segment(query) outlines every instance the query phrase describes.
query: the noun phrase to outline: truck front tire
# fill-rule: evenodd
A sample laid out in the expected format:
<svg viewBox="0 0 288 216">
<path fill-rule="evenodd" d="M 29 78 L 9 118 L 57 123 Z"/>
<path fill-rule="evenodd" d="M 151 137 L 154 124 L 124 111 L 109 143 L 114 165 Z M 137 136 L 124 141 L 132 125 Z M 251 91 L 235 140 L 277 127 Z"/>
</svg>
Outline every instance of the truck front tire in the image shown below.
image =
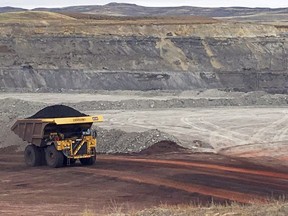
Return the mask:
<svg viewBox="0 0 288 216">
<path fill-rule="evenodd" d="M 41 153 L 39 148 L 34 145 L 30 144 L 25 148 L 24 155 L 25 163 L 29 166 L 33 167 L 42 165 L 41 157 Z"/>
<path fill-rule="evenodd" d="M 58 151 L 57 150 L 54 145 L 49 145 L 45 150 L 45 156 L 47 165 L 54 168 L 62 167 L 63 165 L 64 160 L 64 156 L 62 152 Z"/>
</svg>

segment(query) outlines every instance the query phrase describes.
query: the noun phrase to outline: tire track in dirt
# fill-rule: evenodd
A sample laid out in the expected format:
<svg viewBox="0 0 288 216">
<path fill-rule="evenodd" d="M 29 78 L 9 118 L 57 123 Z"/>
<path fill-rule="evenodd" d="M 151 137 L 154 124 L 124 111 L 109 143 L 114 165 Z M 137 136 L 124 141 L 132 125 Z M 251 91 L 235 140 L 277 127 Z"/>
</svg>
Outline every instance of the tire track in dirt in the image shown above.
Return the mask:
<svg viewBox="0 0 288 216">
<path fill-rule="evenodd" d="M 254 143 L 261 143 L 268 144 L 269 142 L 282 141 L 288 138 L 286 126 L 288 122 L 288 112 L 283 109 L 276 109 L 271 111 L 266 108 L 258 108 L 258 111 L 251 109 L 251 113 L 246 109 L 236 109 L 228 110 L 226 114 L 221 110 L 215 109 L 215 111 L 211 110 L 185 109 L 174 113 L 165 111 L 159 116 L 155 115 L 155 113 L 149 110 L 149 114 L 158 121 L 152 121 L 148 118 L 146 113 L 140 111 L 136 112 L 124 113 L 123 116 L 116 116 L 111 123 L 116 120 L 115 125 L 125 124 L 125 128 L 135 128 L 138 130 L 149 129 L 153 129 L 157 128 L 178 138 L 182 145 L 189 147 L 192 139 L 196 140 L 200 140 L 210 144 L 217 150 L 233 145 L 243 145 Z M 219 115 L 214 112 L 219 110 Z M 225 119 L 225 122 L 224 122 L 220 119 Z M 227 125 L 225 123 L 227 119 Z"/>
<path fill-rule="evenodd" d="M 261 176 L 261 178 L 259 181 L 259 176 L 249 176 L 247 179 L 247 176 L 239 176 L 236 172 L 235 174 L 231 173 L 228 175 L 221 170 L 213 169 L 190 169 L 191 167 L 186 165 L 184 166 L 180 166 L 176 162 L 176 164 L 172 161 L 168 161 L 172 163 L 165 164 L 161 163 L 153 163 L 153 165 L 165 168 L 167 168 L 192 174 L 200 174 L 210 176 L 220 177 L 225 178 L 229 181 L 229 179 L 234 180 L 239 180 L 246 183 L 255 183 L 260 185 L 264 187 L 273 187 L 273 189 L 282 190 L 287 190 L 288 186 L 286 183 L 281 181 L 283 179 L 273 179 L 265 177 Z M 147 163 L 142 161 L 136 161 L 132 159 L 124 159 L 120 156 L 118 157 L 110 156 L 106 159 L 105 156 L 101 155 L 101 159 L 97 160 L 100 162 L 115 164 L 115 161 L 120 162 L 129 163 L 134 162 L 134 165 L 141 166 L 144 170 Z M 12 178 L 21 178 L 21 176 L 25 176 L 31 174 L 31 171 L 27 170 L 21 170 L 23 171 L 16 173 L 18 174 L 6 175 L 3 179 L 4 182 L 7 177 L 7 179 Z M 64 172 L 69 172 L 69 167 L 68 169 L 54 170 L 47 170 L 37 169 L 37 172 L 43 172 L 43 176 L 48 173 L 52 174 Z M 19 163 L 15 162 L 5 162 L 6 165 L 19 165 Z M 150 160 L 147 164 L 151 164 Z M 114 167 L 117 168 L 117 166 Z"/>
<path fill-rule="evenodd" d="M 249 135 L 242 134 L 242 133 L 230 130 L 219 126 L 201 118 L 197 118 L 196 120 L 194 115 L 184 118 L 182 118 L 183 120 L 182 122 L 188 125 L 202 131 L 204 130 L 211 133 L 215 133 L 215 135 L 220 136 L 227 139 L 235 141 L 236 140 L 237 140 L 241 142 L 248 139 Z M 199 126 L 197 127 L 192 123 L 203 125 L 203 127 Z M 194 118 L 191 122 L 191 118 L 194 117 Z"/>
<path fill-rule="evenodd" d="M 279 178 L 283 179 L 288 180 L 288 174 L 284 173 L 280 173 L 268 171 L 255 170 L 251 169 L 242 168 L 227 166 L 213 164 L 209 164 L 192 162 L 169 160 L 154 159 L 136 158 L 132 158 L 112 157 L 108 156 L 110 157 L 104 158 L 106 157 L 101 157 L 101 160 L 108 160 L 121 161 L 138 162 L 145 163 L 158 164 L 180 166 L 185 167 L 196 167 L 208 169 L 213 169 L 217 170 L 233 172 L 246 174 L 250 174 L 260 176 L 264 176 L 274 178 Z"/>
<path fill-rule="evenodd" d="M 191 128 L 184 128 L 183 126 L 179 125 L 172 125 L 171 123 L 167 124 L 166 122 L 161 121 L 157 121 L 157 124 L 154 124 L 153 121 L 149 120 L 146 121 L 146 120 L 139 119 L 139 117 L 133 117 L 133 116 L 126 119 L 121 120 L 114 118 L 110 118 L 110 120 L 109 121 L 114 124 L 123 126 L 124 127 L 128 125 L 131 127 L 137 128 L 137 129 L 141 128 L 140 131 L 143 131 L 143 129 L 147 130 L 148 129 L 152 129 L 150 130 L 157 128 L 162 131 L 179 138 L 179 142 L 183 144 L 183 140 L 179 137 L 187 136 L 188 133 L 189 135 L 190 129 Z M 161 123 L 161 127 L 158 126 L 156 125 L 160 123 Z M 125 123 L 122 122 L 125 121 Z"/>
<path fill-rule="evenodd" d="M 198 131 L 198 133 L 204 136 L 208 137 L 208 143 L 215 143 L 215 140 L 219 140 L 224 141 L 231 144 L 231 143 L 242 142 L 243 142 L 243 139 L 241 139 L 227 135 L 227 132 L 223 133 L 218 132 L 216 128 L 216 131 L 215 128 L 209 129 L 207 127 L 202 120 L 195 122 L 192 123 L 189 119 L 191 117 L 183 117 L 182 119 L 181 117 L 181 122 L 185 124 Z M 205 125 L 202 127 L 198 125 L 196 123 Z M 215 147 L 214 145 L 213 147 Z"/>
<path fill-rule="evenodd" d="M 180 166 L 176 164 L 170 165 L 172 164 L 165 164 L 153 163 L 153 165 L 160 167 L 172 169 L 174 169 L 178 171 L 188 172 L 192 174 L 200 174 L 210 176 L 220 177 L 225 178 L 229 181 L 229 179 L 234 180 L 239 180 L 248 184 L 251 183 L 255 183 L 264 187 L 275 187 L 278 189 L 283 190 L 288 190 L 288 185 L 286 185 L 286 179 L 284 183 L 283 184 L 283 179 L 278 179 L 267 177 L 254 175 L 244 176 L 240 176 L 239 173 L 231 173 L 227 174 L 221 170 L 213 169 L 193 169 L 192 170 L 190 166 Z M 105 159 L 102 158 L 98 161 L 109 163 L 109 162 L 114 163 L 115 160 L 111 159 L 113 160 Z M 120 160 L 116 160 L 119 164 L 119 162 L 130 163 L 132 161 Z M 140 162 L 143 168 L 144 166 L 145 168 L 146 163 Z M 135 165 L 140 166 L 138 161 L 137 163 L 136 161 Z"/>
<path fill-rule="evenodd" d="M 287 127 L 288 123 L 284 125 L 283 124 L 283 129 L 276 132 L 276 134 L 274 136 L 272 141 L 276 142 L 280 140 L 283 141 L 286 139 L 287 139 L 288 135 L 287 137 L 288 133 L 286 132 L 288 132 L 288 128 Z"/>
<path fill-rule="evenodd" d="M 262 128 L 255 133 L 250 139 L 250 141 L 257 142 L 261 142 L 261 141 L 265 135 L 266 134 L 272 131 L 277 131 L 277 133 L 278 135 L 281 134 L 283 130 L 286 130 L 286 127 L 280 127 L 281 131 L 280 129 L 279 131 L 279 126 L 284 125 L 284 126 L 288 124 L 284 124 L 288 121 L 288 116 L 286 112 L 283 112 L 284 117 L 277 120 L 273 122 L 267 126 Z M 272 138 L 272 141 L 276 141 L 277 140 L 273 139 L 276 135 L 270 138 Z"/>
<path fill-rule="evenodd" d="M 251 136 L 243 134 L 242 134 L 238 132 L 227 129 L 219 126 L 208 121 L 201 121 L 200 123 L 204 125 L 205 128 L 210 128 L 208 127 L 212 128 L 208 130 L 215 131 L 217 131 L 218 134 L 225 134 L 225 136 L 230 137 L 231 140 L 237 140 L 241 143 L 246 142 L 246 140 Z"/>
<path fill-rule="evenodd" d="M 264 142 L 254 142 L 256 143 L 241 144 L 233 146 L 226 147 L 221 149 L 222 150 L 218 152 L 223 152 L 239 148 L 251 147 L 255 146 L 259 146 L 263 145 Z M 273 142 L 267 142 L 264 144 L 275 144 L 283 142 L 284 141 L 277 141 Z M 286 141 L 288 141 L 287 139 Z"/>
<path fill-rule="evenodd" d="M 149 176 L 137 173 L 125 172 L 125 176 L 122 171 L 117 171 L 113 170 L 86 168 L 81 167 L 76 167 L 72 170 L 82 173 L 86 173 L 94 175 L 98 175 L 115 178 L 124 181 L 132 182 L 136 182 L 141 184 L 145 184 L 161 186 L 165 187 L 172 188 L 191 193 L 196 193 L 222 199 L 234 201 L 242 203 L 267 203 L 268 199 L 260 196 L 251 194 L 243 193 L 222 189 L 205 186 L 201 185 L 193 184 L 189 184 L 171 180 L 163 179 L 165 178 L 154 177 L 150 175 Z"/>
</svg>

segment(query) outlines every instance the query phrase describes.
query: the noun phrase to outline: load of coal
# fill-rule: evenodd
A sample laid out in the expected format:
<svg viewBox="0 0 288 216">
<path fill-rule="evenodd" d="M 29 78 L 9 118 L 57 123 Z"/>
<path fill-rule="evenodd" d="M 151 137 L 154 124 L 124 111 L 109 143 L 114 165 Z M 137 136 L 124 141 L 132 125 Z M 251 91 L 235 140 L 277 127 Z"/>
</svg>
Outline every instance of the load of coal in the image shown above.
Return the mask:
<svg viewBox="0 0 288 216">
<path fill-rule="evenodd" d="M 42 109 L 32 116 L 27 118 L 27 119 L 31 119 L 48 118 L 59 118 L 76 117 L 80 117 L 87 116 L 87 115 L 76 110 L 68 106 L 62 105 L 52 105 L 54 106 L 49 106 Z"/>
</svg>

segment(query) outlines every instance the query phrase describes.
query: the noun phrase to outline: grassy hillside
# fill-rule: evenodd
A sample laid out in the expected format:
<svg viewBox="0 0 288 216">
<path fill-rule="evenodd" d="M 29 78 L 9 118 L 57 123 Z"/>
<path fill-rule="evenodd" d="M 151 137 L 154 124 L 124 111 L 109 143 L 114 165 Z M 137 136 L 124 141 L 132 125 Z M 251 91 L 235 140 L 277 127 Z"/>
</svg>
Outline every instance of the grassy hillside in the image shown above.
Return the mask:
<svg viewBox="0 0 288 216">
<path fill-rule="evenodd" d="M 75 19 L 69 16 L 64 16 L 66 15 L 56 13 L 43 11 L 40 12 L 36 11 L 27 11 L 21 12 L 23 11 L 19 12 L 14 12 L 0 13 L 0 23 L 15 23 L 15 22 L 19 23 L 23 22 L 44 21 L 54 20 L 55 21 L 63 20 L 66 21 L 73 20 Z"/>
<path fill-rule="evenodd" d="M 273 26 L 269 26 L 248 24 L 239 24 L 229 21 L 221 21 L 213 18 L 198 16 L 168 16 L 164 17 L 158 16 L 119 17 L 103 15 L 76 13 L 58 13 L 43 11 L 28 11 L 24 12 L 18 12 L 0 13 L 0 35 L 6 36 L 11 34 L 15 36 L 20 35 L 22 36 L 27 35 L 31 36 L 38 35 L 84 35 L 95 36 L 102 35 L 107 36 L 111 35 L 124 36 L 150 36 L 154 37 L 173 36 L 185 36 L 206 37 L 243 37 L 276 35 L 278 31 Z"/>
<path fill-rule="evenodd" d="M 153 17 L 157 16 L 168 17 L 177 17 L 190 16 L 207 17 L 228 20 L 250 22 L 270 23 L 274 23 L 284 25 L 288 25 L 287 12 L 288 14 L 288 8 L 277 8 L 273 9 L 269 8 L 256 8 L 234 7 L 223 7 L 215 8 L 195 7 L 188 6 L 174 7 L 148 7 L 140 6 L 135 4 L 115 3 L 111 3 L 103 6 L 97 5 L 91 5 L 75 6 L 60 8 L 37 8 L 32 11 L 47 11 L 61 13 L 66 13 L 83 14 L 83 16 L 91 16 L 95 15 L 100 16 L 132 17 Z M 25 11 L 25 9 L 8 7 L 0 8 L 0 13 L 10 12 L 17 11 Z"/>
<path fill-rule="evenodd" d="M 188 6 L 176 7 L 145 7 L 133 4 L 112 3 L 105 5 L 101 6 L 97 5 L 87 6 L 76 6 L 61 8 L 39 8 L 34 10 L 48 11 L 64 13 L 74 13 L 91 14 L 98 15 L 121 16 L 130 16 L 134 17 L 137 16 L 141 17 L 145 16 L 149 17 L 157 15 L 158 16 L 201 16 L 214 18 L 221 19 L 230 19 L 236 21 L 245 21 L 269 23 L 278 22 L 284 23 L 287 22 L 287 18 L 288 8 L 278 8 L 274 9 L 268 8 L 256 8 L 234 7 L 223 7 L 215 8 L 195 7 Z"/>
<path fill-rule="evenodd" d="M 78 19 L 92 20 L 97 21 L 101 20 L 103 24 L 110 24 L 102 20 L 112 20 L 123 23 L 124 21 L 129 24 L 133 20 L 139 21 L 140 20 L 153 20 L 147 23 L 170 23 L 174 20 L 176 24 L 199 22 L 204 23 L 216 22 L 215 18 L 218 20 L 244 22 L 253 22 L 267 24 L 273 24 L 277 25 L 288 26 L 288 8 L 278 8 L 274 9 L 268 8 L 249 8 L 239 7 L 217 8 L 205 8 L 184 6 L 182 7 L 145 7 L 133 4 L 112 3 L 102 6 L 97 5 L 87 6 L 76 6 L 61 8 L 39 8 L 33 9 L 37 15 L 33 14 L 36 19 L 38 15 L 41 20 L 46 19 L 68 19 L 68 17 L 72 17 Z M 4 7 L 0 9 L 0 13 L 20 11 L 25 13 L 16 13 L 13 19 L 13 14 L 4 16 L 4 19 L 11 20 L 15 20 L 24 16 L 24 21 L 33 17 L 31 12 L 26 13 L 24 9 L 18 8 Z M 53 14 L 47 15 L 41 14 L 40 11 L 45 12 L 54 12 Z M 64 17 L 59 17 L 59 13 L 64 15 Z"/>
<path fill-rule="evenodd" d="M 37 22 L 44 21 L 48 22 L 52 21 L 56 21 L 55 25 L 60 25 L 67 24 L 65 25 L 84 24 L 103 24 L 107 25 L 114 24 L 128 25 L 132 24 L 136 25 L 147 24 L 153 24 L 157 25 L 162 24 L 203 24 L 216 23 L 221 21 L 212 18 L 196 16 L 163 17 L 154 16 L 152 17 L 122 17 L 102 15 L 89 14 L 77 13 L 58 13 L 43 11 L 27 11 L 25 12 L 16 12 L 0 13 L 0 23 L 16 23 L 18 24 L 30 22 Z M 62 21 L 60 23 L 58 21 Z"/>
</svg>

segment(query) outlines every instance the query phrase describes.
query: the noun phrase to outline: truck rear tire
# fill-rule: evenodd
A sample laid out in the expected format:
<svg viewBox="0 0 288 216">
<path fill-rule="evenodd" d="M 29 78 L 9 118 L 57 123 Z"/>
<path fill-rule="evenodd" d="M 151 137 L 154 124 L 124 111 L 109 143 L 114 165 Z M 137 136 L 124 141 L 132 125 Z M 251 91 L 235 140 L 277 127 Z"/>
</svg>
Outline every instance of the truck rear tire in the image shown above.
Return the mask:
<svg viewBox="0 0 288 216">
<path fill-rule="evenodd" d="M 57 150 L 54 145 L 49 145 L 45 150 L 45 156 L 47 165 L 54 168 L 62 167 L 63 165 L 64 160 L 64 156 L 62 152 L 58 151 Z"/>
<path fill-rule="evenodd" d="M 39 149 L 39 148 L 34 145 L 31 144 L 29 145 L 25 148 L 24 155 L 25 162 L 27 165 L 33 167 L 42 165 L 41 164 L 41 153 Z"/>
<path fill-rule="evenodd" d="M 89 158 L 83 158 L 79 159 L 82 165 L 94 165 L 96 161 L 96 153 L 95 155 Z"/>
</svg>

